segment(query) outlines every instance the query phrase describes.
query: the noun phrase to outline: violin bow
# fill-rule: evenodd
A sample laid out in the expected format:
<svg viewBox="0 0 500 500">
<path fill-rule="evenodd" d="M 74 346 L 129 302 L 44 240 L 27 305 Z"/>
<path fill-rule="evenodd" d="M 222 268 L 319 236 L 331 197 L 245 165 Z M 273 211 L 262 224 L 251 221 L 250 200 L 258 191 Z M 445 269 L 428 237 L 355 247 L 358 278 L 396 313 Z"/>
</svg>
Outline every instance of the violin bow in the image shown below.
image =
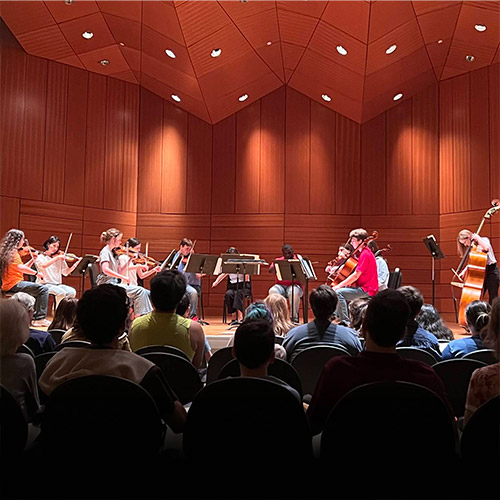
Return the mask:
<svg viewBox="0 0 500 500">
<path fill-rule="evenodd" d="M 64 256 L 66 256 L 69 246 L 73 233 L 70 233 L 65 249 L 64 254 Z"/>
</svg>

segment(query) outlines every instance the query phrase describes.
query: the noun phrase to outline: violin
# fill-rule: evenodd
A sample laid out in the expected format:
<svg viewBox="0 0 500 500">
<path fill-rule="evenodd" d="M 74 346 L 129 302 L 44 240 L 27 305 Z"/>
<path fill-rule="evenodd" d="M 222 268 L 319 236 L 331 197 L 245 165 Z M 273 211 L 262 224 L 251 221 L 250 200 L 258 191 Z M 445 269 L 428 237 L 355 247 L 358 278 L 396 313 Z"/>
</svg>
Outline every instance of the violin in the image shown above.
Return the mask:
<svg viewBox="0 0 500 500">
<path fill-rule="evenodd" d="M 74 254 L 70 253 L 66 253 L 60 250 L 54 255 L 63 255 L 65 256 L 65 260 L 69 262 L 73 262 L 79 259 L 80 259 L 80 257 Z"/>
<path fill-rule="evenodd" d="M 151 257 L 144 254 L 139 253 L 137 256 L 132 258 L 132 263 L 139 265 L 143 265 L 148 267 L 150 268 L 155 267 L 162 264 L 158 261 Z"/>
</svg>

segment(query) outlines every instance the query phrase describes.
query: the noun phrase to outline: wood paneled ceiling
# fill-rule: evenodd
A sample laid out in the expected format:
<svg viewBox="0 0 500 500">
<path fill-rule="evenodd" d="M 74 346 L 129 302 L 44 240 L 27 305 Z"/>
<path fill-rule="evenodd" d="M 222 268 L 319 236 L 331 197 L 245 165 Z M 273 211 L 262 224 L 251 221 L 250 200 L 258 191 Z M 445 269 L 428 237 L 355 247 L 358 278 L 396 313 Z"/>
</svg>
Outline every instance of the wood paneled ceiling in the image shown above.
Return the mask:
<svg viewBox="0 0 500 500">
<path fill-rule="evenodd" d="M 210 123 L 216 123 L 285 84 L 361 124 L 397 104 L 392 98 L 402 92 L 402 100 L 437 82 L 499 61 L 500 23 L 500 1 L 317 1 L 313 0 L 277 1 L 238 0 L 216 1 L 117 1 L 56 0 L 52 1 L 2 1 L 0 15 L 27 53 L 138 84 L 172 102 L 172 94 L 180 98 L 176 105 Z M 94 33 L 91 39 L 82 38 L 84 32 Z M 167 48 L 175 54 L 175 59 L 166 55 Z M 214 50 L 221 50 L 219 57 L 211 57 Z M 477 24 L 487 27 L 482 32 L 475 28 Z M 394 44 L 396 49 L 390 54 L 385 53 Z M 321 97 L 325 94 L 331 99 L 327 102 Z M 244 94 L 249 98 L 239 101 Z"/>
</svg>

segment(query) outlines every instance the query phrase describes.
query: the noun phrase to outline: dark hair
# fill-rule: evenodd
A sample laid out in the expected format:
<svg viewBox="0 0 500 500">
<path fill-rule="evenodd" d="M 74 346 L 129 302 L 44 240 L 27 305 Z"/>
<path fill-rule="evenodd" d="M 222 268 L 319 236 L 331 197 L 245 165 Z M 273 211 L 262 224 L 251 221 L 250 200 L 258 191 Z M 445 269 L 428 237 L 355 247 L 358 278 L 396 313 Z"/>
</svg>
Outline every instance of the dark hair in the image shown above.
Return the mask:
<svg viewBox="0 0 500 500">
<path fill-rule="evenodd" d="M 367 245 L 369 247 L 373 254 L 375 254 L 379 249 L 377 242 L 374 240 L 370 240 Z"/>
<path fill-rule="evenodd" d="M 378 293 L 370 299 L 365 314 L 362 328 L 365 338 L 367 331 L 372 341 L 379 346 L 384 347 L 393 347 L 402 338 L 405 332 L 406 324 L 411 314 L 408 302 L 403 294 L 397 290 L 387 289 Z"/>
<path fill-rule="evenodd" d="M 350 253 L 354 251 L 354 247 L 349 243 L 345 243 L 341 245 L 340 245 L 339 249 L 342 248 L 343 248 L 349 252 Z"/>
<path fill-rule="evenodd" d="M 59 303 L 57 307 L 52 321 L 47 330 L 56 329 L 67 330 L 72 327 L 73 327 L 76 319 L 76 314 L 78 302 L 77 298 L 63 298 Z"/>
<path fill-rule="evenodd" d="M 48 238 L 48 239 L 44 241 L 43 245 L 43 249 L 48 250 L 50 244 L 55 243 L 60 243 L 60 238 L 54 235 L 53 235 Z"/>
<path fill-rule="evenodd" d="M 349 326 L 354 329 L 358 331 L 360 330 L 363 322 L 363 320 L 370 297 L 359 297 L 349 302 L 348 307 L 349 314 L 350 318 L 350 322 Z"/>
<path fill-rule="evenodd" d="M 134 237 L 132 237 L 127 240 L 126 245 L 131 248 L 133 248 L 137 246 L 141 243 L 139 239 Z"/>
<path fill-rule="evenodd" d="M 85 336 L 92 342 L 99 345 L 108 344 L 120 333 L 129 313 L 128 298 L 124 288 L 113 284 L 103 284 L 86 291 L 78 302 L 76 315 L 78 323 Z"/>
<path fill-rule="evenodd" d="M 335 291 L 329 285 L 321 285 L 310 292 L 309 301 L 315 318 L 319 320 L 328 320 L 333 314 L 336 308 L 338 301 L 338 297 Z"/>
<path fill-rule="evenodd" d="M 488 302 L 476 300 L 469 303 L 466 308 L 465 315 L 468 324 L 477 332 L 479 332 L 487 326 L 489 321 L 489 316 L 491 309 L 491 307 Z"/>
<path fill-rule="evenodd" d="M 454 340 L 454 336 L 452 330 L 445 325 L 437 309 L 432 304 L 424 303 L 419 313 L 415 318 L 420 327 L 435 335 L 437 339 Z"/>
<path fill-rule="evenodd" d="M 230 253 L 239 254 L 238 250 L 234 247 L 233 246 L 229 247 L 226 251 L 226 253 Z"/>
<path fill-rule="evenodd" d="M 261 320 L 245 320 L 237 329 L 234 336 L 234 351 L 236 359 L 244 366 L 250 369 L 256 368 L 262 365 L 269 360 L 274 351 L 275 337 L 273 329 L 271 325 L 268 321 L 260 319 Z"/>
<path fill-rule="evenodd" d="M 192 247 L 193 245 L 193 243 L 191 239 L 187 238 L 183 238 L 180 242 L 180 246 L 188 246 Z"/>
<path fill-rule="evenodd" d="M 424 303 L 423 297 L 420 291 L 416 288 L 409 285 L 398 287 L 397 291 L 403 294 L 407 301 L 410 307 L 411 315 L 411 319 L 415 318 L 420 311 Z"/>
<path fill-rule="evenodd" d="M 293 252 L 293 247 L 289 244 L 284 244 L 282 247 L 282 253 L 286 252 L 285 251 L 285 250 L 289 250 Z"/>
<path fill-rule="evenodd" d="M 158 311 L 165 312 L 175 311 L 177 306 L 181 300 L 186 291 L 186 279 L 183 273 L 176 270 L 169 270 L 158 273 L 150 282 L 151 296 L 151 300 L 154 306 Z"/>
<path fill-rule="evenodd" d="M 178 305 L 177 304 L 176 312 L 179 316 L 183 316 L 186 312 L 190 305 L 190 301 L 189 294 L 185 293 L 182 298 Z"/>
<path fill-rule="evenodd" d="M 259 320 L 263 320 L 267 321 L 270 325 L 274 325 L 274 320 L 273 315 L 270 309 L 264 301 L 255 301 L 248 306 L 245 311 L 245 320 L 252 320 L 250 321 Z"/>
</svg>

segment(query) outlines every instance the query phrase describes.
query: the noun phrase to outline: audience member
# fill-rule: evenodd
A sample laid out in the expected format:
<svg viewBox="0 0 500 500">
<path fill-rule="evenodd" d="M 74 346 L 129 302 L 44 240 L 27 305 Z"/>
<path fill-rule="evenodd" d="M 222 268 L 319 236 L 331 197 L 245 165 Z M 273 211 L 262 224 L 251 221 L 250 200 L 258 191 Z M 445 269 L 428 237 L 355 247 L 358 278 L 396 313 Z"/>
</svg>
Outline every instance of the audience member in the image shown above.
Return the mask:
<svg viewBox="0 0 500 500">
<path fill-rule="evenodd" d="M 471 378 L 467 395 L 464 422 L 465 424 L 473 413 L 483 404 L 496 396 L 500 395 L 500 362 L 478 369 L 474 371 Z M 495 358 L 500 361 L 500 298 L 496 298 L 493 302 L 491 310 L 491 316 L 483 339 L 483 343 L 486 348 L 493 349 Z"/>
<path fill-rule="evenodd" d="M 161 370 L 154 364 L 148 360 L 131 352 L 118 349 L 118 338 L 123 334 L 129 312 L 129 306 L 125 289 L 112 284 L 104 284 L 86 291 L 78 302 L 77 313 L 78 324 L 91 344 L 89 348 L 80 347 L 76 348 L 66 347 L 53 356 L 46 366 L 39 380 L 39 388 L 48 396 L 61 382 L 87 375 L 110 375 L 130 380 L 140 385 L 149 392 L 155 401 L 162 417 L 174 432 L 182 432 L 187 413 L 169 386 Z"/>
<path fill-rule="evenodd" d="M 271 311 L 273 318 L 273 325 L 275 336 L 285 337 L 288 333 L 295 325 L 291 321 L 287 301 L 281 294 L 271 293 L 265 298 L 264 302 Z"/>
<path fill-rule="evenodd" d="M 309 297 L 309 301 L 314 315 L 314 320 L 304 325 L 297 326 L 289 332 L 282 345 L 286 349 L 288 361 L 292 362 L 298 353 L 311 346 L 321 344 L 334 344 L 342 346 L 353 356 L 357 355 L 362 349 L 358 336 L 355 331 L 344 326 L 334 324 L 330 319 L 336 310 L 338 298 L 336 293 L 329 285 L 321 285 L 312 291 Z"/>
<path fill-rule="evenodd" d="M 361 297 L 349 302 L 348 306 L 350 322 L 349 320 L 349 327 L 354 330 L 360 334 L 363 320 L 370 298 L 368 297 Z"/>
<path fill-rule="evenodd" d="M 421 385 L 435 392 L 447 403 L 451 418 L 452 411 L 442 381 L 432 368 L 423 362 L 406 359 L 396 353 L 396 344 L 404 335 L 408 318 L 411 317 L 410 308 L 403 294 L 395 290 L 387 289 L 371 298 L 366 311 L 362 329 L 366 344 L 365 350 L 357 356 L 341 356 L 332 358 L 325 366 L 313 394 L 307 413 L 313 434 L 321 432 L 330 412 L 341 397 L 351 390 L 366 383 L 389 381 L 405 381 Z"/>
<path fill-rule="evenodd" d="M 74 298 L 62 298 L 57 307 L 52 321 L 47 330 L 57 329 L 66 331 L 70 329 L 74 324 L 76 317 L 76 312 L 78 300 Z"/>
<path fill-rule="evenodd" d="M 30 317 L 25 307 L 18 301 L 7 299 L 0 299 L 0 356 L 1 384 L 19 402 L 27 422 L 31 422 L 39 407 L 39 400 L 35 365 L 32 355 L 17 352 L 18 347 L 27 341 L 29 336 Z"/>
<path fill-rule="evenodd" d="M 432 304 L 424 303 L 419 313 L 415 319 L 420 326 L 420 327 L 433 334 L 437 339 L 446 340 L 454 340 L 453 332 L 444 323 L 437 309 Z"/>
<path fill-rule="evenodd" d="M 131 347 L 134 352 L 140 348 L 151 345 L 170 345 L 178 348 L 185 352 L 196 368 L 200 367 L 205 351 L 205 333 L 200 323 L 176 314 L 176 309 L 186 292 L 186 281 L 185 274 L 178 271 L 171 270 L 159 273 L 150 281 L 151 293 L 151 300 L 154 307 L 153 311 L 135 319 L 132 325 L 129 336 Z"/>
<path fill-rule="evenodd" d="M 407 325 L 405 334 L 402 339 L 398 342 L 397 347 L 415 347 L 427 351 L 435 357 L 436 361 L 441 361 L 441 352 L 437 338 L 431 333 L 421 327 L 415 319 L 424 303 L 423 297 L 420 291 L 415 287 L 407 285 L 398 288 L 397 291 L 403 294 L 409 304 L 411 313 Z"/>
<path fill-rule="evenodd" d="M 442 354 L 443 360 L 462 357 L 466 354 L 473 351 L 485 348 L 481 336 L 481 332 L 488 325 L 491 306 L 486 301 L 472 301 L 467 305 L 465 315 L 467 324 L 467 328 L 471 335 L 471 337 L 462 338 L 451 341 L 444 349 Z"/>
<path fill-rule="evenodd" d="M 255 377 L 267 379 L 286 387 L 301 402 L 301 398 L 297 391 L 290 386 L 285 382 L 275 377 L 268 375 L 268 366 L 274 362 L 275 358 L 275 337 L 272 326 L 269 322 L 263 319 L 257 320 L 245 320 L 237 329 L 234 336 L 233 356 L 237 359 L 240 365 L 240 373 L 242 377 Z"/>
<path fill-rule="evenodd" d="M 29 338 L 25 343 L 33 352 L 36 355 L 46 352 L 50 352 L 54 350 L 56 343 L 51 334 L 44 330 L 35 329 L 30 327 L 29 330 Z M 33 324 L 33 316 L 35 308 L 35 297 L 24 292 L 16 292 L 9 300 L 15 300 L 21 303 L 27 310 L 30 320 L 30 324 Z"/>
</svg>

